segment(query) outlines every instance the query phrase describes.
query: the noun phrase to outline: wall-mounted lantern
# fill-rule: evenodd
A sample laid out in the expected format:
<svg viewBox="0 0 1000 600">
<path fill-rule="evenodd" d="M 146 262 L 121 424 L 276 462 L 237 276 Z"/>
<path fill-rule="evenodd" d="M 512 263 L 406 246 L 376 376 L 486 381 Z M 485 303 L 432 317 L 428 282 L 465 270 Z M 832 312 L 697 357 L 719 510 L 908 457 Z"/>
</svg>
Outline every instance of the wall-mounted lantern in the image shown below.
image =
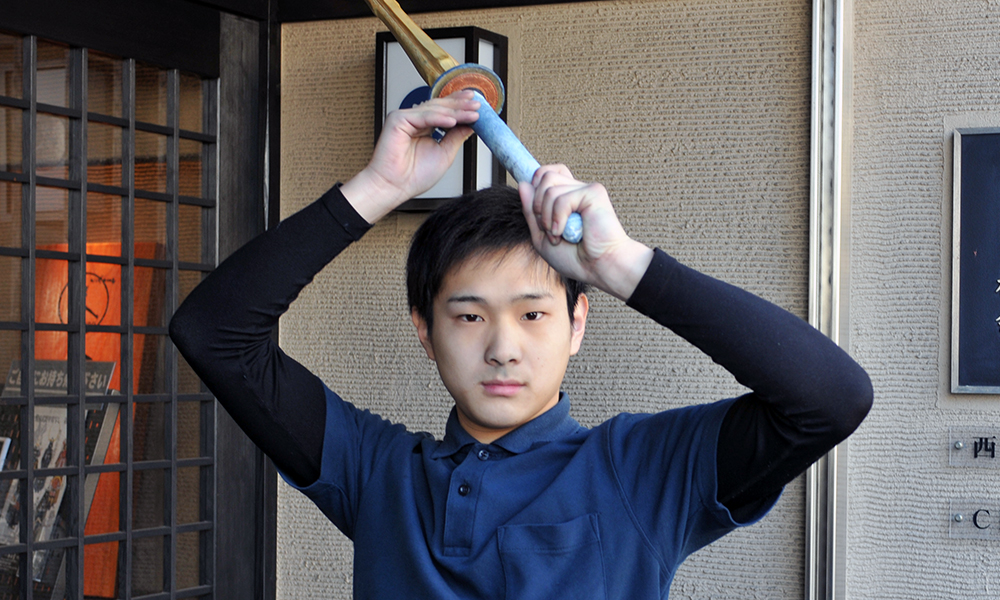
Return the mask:
<svg viewBox="0 0 1000 600">
<path fill-rule="evenodd" d="M 413 105 L 428 99 L 430 90 L 391 32 L 379 32 L 376 39 L 375 140 L 379 135 L 388 112 Z M 462 153 L 445 175 L 435 186 L 423 194 L 403 204 L 399 209 L 403 211 L 430 211 L 444 201 L 464 193 L 506 182 L 506 172 L 482 141 L 475 137 L 466 142 Z M 460 63 L 478 63 L 492 69 L 506 86 L 507 81 L 507 37 L 475 27 L 425 29 L 428 35 Z M 506 106 L 500 114 L 501 119 L 506 120 Z"/>
</svg>

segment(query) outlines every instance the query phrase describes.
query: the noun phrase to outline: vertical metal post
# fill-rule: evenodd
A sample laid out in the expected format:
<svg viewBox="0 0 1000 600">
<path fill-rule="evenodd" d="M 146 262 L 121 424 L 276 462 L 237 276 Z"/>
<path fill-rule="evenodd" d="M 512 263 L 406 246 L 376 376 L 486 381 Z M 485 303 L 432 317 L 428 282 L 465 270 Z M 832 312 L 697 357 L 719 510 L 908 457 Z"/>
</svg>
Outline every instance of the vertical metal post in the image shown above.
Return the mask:
<svg viewBox="0 0 1000 600">
<path fill-rule="evenodd" d="M 852 123 L 851 102 L 853 0 L 813 0 L 813 50 L 810 268 L 809 322 L 845 349 L 850 344 L 848 315 L 850 251 L 849 246 Z M 809 469 L 806 475 L 806 525 L 805 600 L 842 600 L 846 598 L 847 478 L 847 446 L 846 442 L 834 449 Z"/>
<path fill-rule="evenodd" d="M 33 600 L 33 592 L 31 566 L 33 550 L 33 521 L 31 512 L 32 486 L 34 471 L 33 451 L 34 445 L 34 391 L 35 313 L 36 232 L 36 100 L 37 38 L 33 36 L 24 36 L 24 57 L 23 90 L 29 102 L 29 109 L 24 113 L 23 134 L 22 169 L 28 180 L 26 211 L 27 221 L 23 239 L 28 249 L 28 258 L 22 294 L 22 303 L 27 321 L 26 337 L 22 341 L 22 392 L 26 397 L 26 405 L 21 414 L 21 465 L 26 474 L 25 479 L 19 487 L 20 499 L 20 537 L 27 547 L 19 569 L 21 597 L 27 600 Z"/>
<path fill-rule="evenodd" d="M 67 455 L 70 463 L 77 467 L 75 478 L 68 487 L 68 500 L 72 504 L 70 530 L 77 540 L 75 547 L 67 549 L 64 559 L 68 598 L 83 599 L 84 531 L 86 518 L 84 486 L 85 471 L 86 363 L 86 307 L 87 175 L 87 54 L 85 49 L 72 49 L 71 62 L 71 108 L 79 110 L 80 118 L 71 121 L 71 163 L 69 179 L 80 183 L 79 191 L 69 190 L 71 200 L 69 252 L 79 256 L 79 260 L 70 270 L 69 285 L 70 295 L 69 308 L 71 328 L 68 341 L 68 396 L 76 396 L 75 407 L 67 406 Z"/>
<path fill-rule="evenodd" d="M 179 71 L 173 68 L 167 74 L 167 124 L 172 131 L 167 144 L 167 190 L 172 199 L 167 208 L 167 251 L 171 263 L 166 282 L 167 309 L 171 315 L 176 308 L 175 303 L 179 265 L 179 188 L 180 170 L 179 149 L 180 145 L 179 116 Z M 176 598 L 176 575 L 175 571 L 177 546 L 177 437 L 176 433 L 177 411 L 177 378 L 176 373 L 177 351 L 174 345 L 167 342 L 164 351 L 166 360 L 164 378 L 167 383 L 170 398 L 164 428 L 167 457 L 170 463 L 164 507 L 167 512 L 170 533 L 165 541 L 164 554 L 164 585 L 171 599 Z"/>
<path fill-rule="evenodd" d="M 134 485 L 133 432 L 133 380 L 135 376 L 133 347 L 134 325 L 132 320 L 134 291 L 135 243 L 134 220 L 135 192 L 135 103 L 136 99 L 135 82 L 136 65 L 134 59 L 125 59 L 122 66 L 123 89 L 122 114 L 129 121 L 122 145 L 122 185 L 127 191 L 127 200 L 123 202 L 122 221 L 122 257 L 126 259 L 122 269 L 121 300 L 123 323 L 126 331 L 121 340 L 120 361 L 121 365 L 120 386 L 124 401 L 119 412 L 120 450 L 121 461 L 125 463 L 124 480 L 119 482 L 120 500 L 120 529 L 125 532 L 125 540 L 119 544 L 118 596 L 124 600 L 132 598 L 132 550 L 133 546 L 132 527 L 132 490 Z"/>
</svg>

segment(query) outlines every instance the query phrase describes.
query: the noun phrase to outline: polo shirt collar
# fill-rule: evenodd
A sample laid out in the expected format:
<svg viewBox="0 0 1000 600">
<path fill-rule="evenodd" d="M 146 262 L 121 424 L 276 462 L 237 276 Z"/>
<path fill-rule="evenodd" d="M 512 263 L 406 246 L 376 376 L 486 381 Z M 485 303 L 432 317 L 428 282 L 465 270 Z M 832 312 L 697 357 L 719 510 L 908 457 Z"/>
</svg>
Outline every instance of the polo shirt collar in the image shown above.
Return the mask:
<svg viewBox="0 0 1000 600">
<path fill-rule="evenodd" d="M 490 445 L 499 447 L 513 454 L 523 453 L 535 445 L 558 440 L 566 437 L 583 428 L 569 415 L 570 403 L 567 393 L 560 393 L 560 398 L 556 405 L 547 411 L 495 441 Z M 463 429 L 457 417 L 457 409 L 453 407 L 447 422 L 444 439 L 430 457 L 435 459 L 452 456 L 468 446 L 480 443 Z"/>
</svg>

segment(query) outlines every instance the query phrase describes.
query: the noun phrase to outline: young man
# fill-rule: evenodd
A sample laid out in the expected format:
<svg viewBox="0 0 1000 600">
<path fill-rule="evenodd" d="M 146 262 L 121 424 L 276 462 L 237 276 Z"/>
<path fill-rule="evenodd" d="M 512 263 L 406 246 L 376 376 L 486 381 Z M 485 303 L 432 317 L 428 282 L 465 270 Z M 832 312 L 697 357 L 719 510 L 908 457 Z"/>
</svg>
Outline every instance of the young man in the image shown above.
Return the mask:
<svg viewBox="0 0 1000 600">
<path fill-rule="evenodd" d="M 839 348 L 798 318 L 750 294 L 696 272 L 626 236 L 601 185 L 577 182 L 564 166 L 546 166 L 517 191 L 494 188 L 454 202 L 429 217 L 415 236 L 408 264 L 408 293 L 417 336 L 455 402 L 443 441 L 408 431 L 347 403 L 274 345 L 269 334 L 296 295 L 332 258 L 400 203 L 430 187 L 451 163 L 477 115 L 471 95 L 462 93 L 390 115 L 370 164 L 358 175 L 238 251 L 192 292 L 171 323 L 171 335 L 189 362 L 250 437 L 271 457 L 287 481 L 307 494 L 355 544 L 354 595 L 359 598 L 510 598 L 520 600 L 567 598 L 665 598 L 676 568 L 687 555 L 738 526 L 755 521 L 766 513 L 788 481 L 853 431 L 870 408 L 872 394 L 867 375 Z M 753 391 L 743 397 L 651 415 L 619 415 L 591 431 L 569 417 L 569 399 L 559 391 L 569 358 L 579 350 L 588 313 L 587 284 L 611 294 L 692 342 Z M 558 238 L 571 211 L 582 214 L 584 235 L 579 245 Z M 434 128 L 450 129 L 439 144 L 428 136 Z"/>
</svg>

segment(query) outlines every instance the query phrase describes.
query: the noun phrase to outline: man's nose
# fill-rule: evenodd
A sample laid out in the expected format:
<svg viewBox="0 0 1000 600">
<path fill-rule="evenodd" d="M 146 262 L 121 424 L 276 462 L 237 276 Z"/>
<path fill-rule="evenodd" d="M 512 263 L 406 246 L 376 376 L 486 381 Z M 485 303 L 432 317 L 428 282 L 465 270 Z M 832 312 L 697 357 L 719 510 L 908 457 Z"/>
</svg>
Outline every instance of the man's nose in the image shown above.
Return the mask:
<svg viewBox="0 0 1000 600">
<path fill-rule="evenodd" d="M 521 345 L 516 325 L 502 320 L 493 324 L 490 333 L 490 337 L 487 345 L 485 358 L 488 363 L 499 366 L 520 362 L 521 354 Z"/>
</svg>

